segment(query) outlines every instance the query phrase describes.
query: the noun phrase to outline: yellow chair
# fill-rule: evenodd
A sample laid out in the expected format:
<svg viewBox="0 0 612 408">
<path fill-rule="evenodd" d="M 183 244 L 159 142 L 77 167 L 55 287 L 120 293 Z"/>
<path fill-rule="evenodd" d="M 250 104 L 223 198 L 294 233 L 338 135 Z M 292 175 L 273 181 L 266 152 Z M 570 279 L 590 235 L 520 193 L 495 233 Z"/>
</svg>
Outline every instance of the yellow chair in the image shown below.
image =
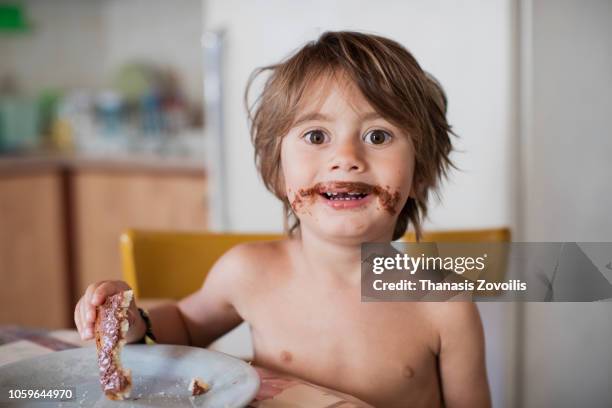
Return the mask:
<svg viewBox="0 0 612 408">
<path fill-rule="evenodd" d="M 449 231 L 425 232 L 422 237 L 421 242 L 437 242 L 435 250 L 438 256 L 455 258 L 469 256 L 476 257 L 480 256 L 485 252 L 488 256 L 487 268 L 483 272 L 473 271 L 464 273 L 464 278 L 475 280 L 478 279 L 484 279 L 490 282 L 503 282 L 507 271 L 509 249 L 509 245 L 494 245 L 497 243 L 506 243 L 511 241 L 511 231 L 507 228 L 500 228 L 496 229 L 466 230 Z M 414 233 L 408 233 L 401 239 L 406 242 L 415 242 L 415 237 Z M 498 292 L 491 291 L 479 293 L 484 296 L 493 296 Z M 454 243 L 478 243 L 481 245 L 454 245 Z"/>
<path fill-rule="evenodd" d="M 269 234 L 232 234 L 198 233 L 128 230 L 121 235 L 120 244 L 122 259 L 123 278 L 132 288 L 136 297 L 141 298 L 161 298 L 178 300 L 194 292 L 201 287 L 208 272 L 216 261 L 224 253 L 232 247 L 243 242 L 281 239 L 283 235 Z"/>
<path fill-rule="evenodd" d="M 121 235 L 120 244 L 122 259 L 123 278 L 132 288 L 137 298 L 161 298 L 178 300 L 196 291 L 203 283 L 206 275 L 218 258 L 233 246 L 243 242 L 281 239 L 284 235 L 276 234 L 227 234 L 171 232 L 128 230 Z M 492 229 L 432 232 L 423 234 L 422 242 L 509 242 L 511 233 L 508 228 Z M 414 234 L 410 233 L 402 237 L 405 241 L 414 242 Z"/>
<path fill-rule="evenodd" d="M 463 230 L 438 231 L 430 232 L 424 232 L 420 242 L 460 242 L 464 243 L 475 242 L 485 242 L 489 243 L 498 242 L 509 242 L 511 238 L 511 231 L 507 228 L 499 228 L 495 229 Z M 408 242 L 415 242 L 415 234 L 411 232 L 403 236 L 401 240 Z"/>
</svg>

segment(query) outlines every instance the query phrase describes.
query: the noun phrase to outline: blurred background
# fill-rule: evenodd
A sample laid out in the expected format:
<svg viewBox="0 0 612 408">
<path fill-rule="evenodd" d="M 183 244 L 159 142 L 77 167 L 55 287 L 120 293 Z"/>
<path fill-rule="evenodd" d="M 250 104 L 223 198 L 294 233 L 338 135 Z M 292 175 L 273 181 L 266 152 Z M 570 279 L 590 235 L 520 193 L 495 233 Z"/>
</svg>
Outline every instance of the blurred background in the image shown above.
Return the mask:
<svg viewBox="0 0 612 408">
<path fill-rule="evenodd" d="M 449 101 L 448 119 L 459 136 L 453 158 L 459 168 L 442 186 L 441 201 L 432 199 L 428 230 L 472 229 L 510 227 L 514 241 L 612 241 L 612 160 L 612 132 L 608 124 L 612 108 L 612 0 L 349 1 L 215 0 L 26 0 L 0 2 L 0 323 L 50 328 L 72 327 L 72 308 L 88 284 L 103 279 L 121 279 L 118 235 L 127 227 L 191 231 L 282 232 L 282 206 L 261 184 L 255 169 L 243 101 L 246 80 L 254 68 L 276 62 L 326 30 L 348 29 L 373 32 L 398 40 L 444 85 Z M 612 407 L 612 303 L 583 303 L 479 304 L 486 331 L 488 371 L 495 407 Z"/>
</svg>

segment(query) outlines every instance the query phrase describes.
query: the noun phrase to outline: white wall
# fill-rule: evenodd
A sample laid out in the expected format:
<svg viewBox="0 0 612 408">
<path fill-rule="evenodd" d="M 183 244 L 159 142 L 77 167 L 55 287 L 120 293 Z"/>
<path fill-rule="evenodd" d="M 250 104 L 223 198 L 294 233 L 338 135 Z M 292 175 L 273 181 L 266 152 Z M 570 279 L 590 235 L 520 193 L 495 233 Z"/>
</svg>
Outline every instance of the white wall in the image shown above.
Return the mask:
<svg viewBox="0 0 612 408">
<path fill-rule="evenodd" d="M 610 123 L 612 112 L 612 2 L 605 0 L 535 0 L 533 4 L 533 102 L 532 131 L 524 146 L 528 162 L 526 185 L 530 196 L 525 227 L 528 240 L 612 241 L 612 193 L 610 176 L 612 172 L 612 130 Z"/>
<path fill-rule="evenodd" d="M 106 45 L 102 32 L 105 22 L 103 10 L 104 2 L 85 2 L 73 0 L 41 1 L 28 0 L 19 2 L 24 4 L 27 20 L 31 25 L 31 29 L 26 32 L 0 35 L 0 76 L 11 74 L 16 76 L 22 89 L 29 93 L 37 92 L 46 87 L 97 87 L 102 84 L 103 74 L 101 61 Z"/>
<path fill-rule="evenodd" d="M 71 0 L 23 0 L 26 16 L 33 28 L 26 32 L 0 36 L 0 77 L 9 73 L 17 76 L 22 87 L 26 92 L 35 93 L 44 88 L 100 88 L 111 83 L 112 76 L 122 64 L 139 59 L 165 65 L 171 64 L 180 74 L 187 96 L 193 101 L 202 101 L 202 69 L 200 40 L 202 28 L 202 0 L 181 0 L 179 8 L 176 3 L 160 0 L 99 0 L 93 1 Z"/>
<path fill-rule="evenodd" d="M 449 97 L 449 118 L 460 138 L 455 145 L 461 152 L 454 155 L 454 159 L 462 171 L 454 173 L 443 191 L 442 205 L 432 205 L 430 228 L 471 228 L 507 225 L 513 223 L 512 168 L 514 101 L 513 86 L 513 13 L 511 0 L 482 0 L 466 2 L 442 1 L 391 1 L 381 2 L 344 0 L 332 2 L 321 0 L 302 2 L 271 0 L 254 2 L 244 1 L 211 0 L 204 2 L 204 29 L 225 29 L 227 41 L 225 95 L 226 129 L 229 196 L 228 205 L 231 230 L 252 231 L 279 231 L 283 228 L 281 206 L 274 197 L 265 191 L 254 170 L 252 148 L 249 141 L 243 95 L 248 76 L 256 67 L 275 62 L 327 29 L 353 29 L 371 31 L 388 36 L 402 43 L 412 52 L 424 67 L 441 81 Z"/>
<path fill-rule="evenodd" d="M 296 2 L 280 0 L 249 1 L 204 0 L 204 29 L 209 30 L 226 30 L 225 90 L 224 97 L 226 150 L 227 154 L 229 229 L 240 231 L 282 231 L 282 213 L 280 203 L 264 188 L 255 171 L 243 100 L 243 95 L 249 74 L 257 67 L 276 62 L 325 30 L 349 29 L 375 32 L 399 41 L 412 52 L 424 68 L 438 78 L 446 90 L 449 101 L 449 120 L 461 137 L 455 145 L 459 151 L 453 158 L 462 171 L 453 173 L 450 182 L 444 186 L 442 204 L 432 203 L 431 221 L 425 226 L 432 229 L 504 226 L 514 224 L 516 126 L 516 60 L 515 3 L 510 0 L 475 0 L 467 2 L 443 1 L 355 1 L 349 0 Z M 487 340 L 487 365 L 495 406 L 514 406 L 513 370 L 514 366 L 514 310 L 511 304 L 480 304 Z"/>
<path fill-rule="evenodd" d="M 202 101 L 202 57 L 200 41 L 202 30 L 202 0 L 180 0 L 176 1 L 156 0 L 106 0 L 107 5 L 105 10 L 107 24 L 105 32 L 107 49 L 103 63 L 109 73 L 126 62 L 140 59 L 164 66 L 172 65 L 181 75 L 181 79 L 188 97 L 193 101 Z"/>
<path fill-rule="evenodd" d="M 612 182 L 612 131 L 610 125 L 612 108 L 612 2 L 603 0 L 535 0 L 523 2 L 527 13 L 532 17 L 524 31 L 531 34 L 526 49 L 526 106 L 530 107 L 526 120 L 523 150 L 526 166 L 524 182 L 524 239 L 528 241 L 612 241 Z M 520 405 L 526 407 L 612 407 L 612 303 L 526 304 L 523 312 L 525 320 L 524 355 L 522 374 L 523 399 Z"/>
</svg>

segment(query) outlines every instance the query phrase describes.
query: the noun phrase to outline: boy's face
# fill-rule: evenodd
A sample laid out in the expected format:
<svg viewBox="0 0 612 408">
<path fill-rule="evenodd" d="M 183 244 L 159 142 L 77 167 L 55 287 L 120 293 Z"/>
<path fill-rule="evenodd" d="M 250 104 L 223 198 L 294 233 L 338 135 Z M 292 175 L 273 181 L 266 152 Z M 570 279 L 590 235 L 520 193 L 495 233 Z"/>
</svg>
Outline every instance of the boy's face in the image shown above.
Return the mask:
<svg viewBox="0 0 612 408">
<path fill-rule="evenodd" d="M 283 139 L 281 149 L 281 162 L 286 195 L 300 221 L 302 230 L 332 239 L 358 243 L 367 241 L 390 240 L 398 215 L 412 191 L 414 164 L 414 149 L 409 135 L 380 116 L 364 97 L 356 86 L 348 80 L 335 77 L 320 83 L 311 89 L 306 97 L 306 105 L 298 112 L 294 125 Z"/>
</svg>

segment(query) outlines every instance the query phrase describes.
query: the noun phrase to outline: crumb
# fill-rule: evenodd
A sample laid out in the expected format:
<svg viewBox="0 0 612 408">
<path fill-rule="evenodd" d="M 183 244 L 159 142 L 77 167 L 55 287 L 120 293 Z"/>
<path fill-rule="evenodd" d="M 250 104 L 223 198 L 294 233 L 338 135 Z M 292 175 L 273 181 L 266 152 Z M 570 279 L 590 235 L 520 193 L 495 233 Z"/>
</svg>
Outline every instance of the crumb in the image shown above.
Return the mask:
<svg viewBox="0 0 612 408">
<path fill-rule="evenodd" d="M 189 391 L 191 392 L 193 397 L 194 396 L 204 394 L 210 390 L 210 386 L 204 381 L 200 378 L 196 378 L 198 377 L 192 379 L 188 387 Z"/>
</svg>

